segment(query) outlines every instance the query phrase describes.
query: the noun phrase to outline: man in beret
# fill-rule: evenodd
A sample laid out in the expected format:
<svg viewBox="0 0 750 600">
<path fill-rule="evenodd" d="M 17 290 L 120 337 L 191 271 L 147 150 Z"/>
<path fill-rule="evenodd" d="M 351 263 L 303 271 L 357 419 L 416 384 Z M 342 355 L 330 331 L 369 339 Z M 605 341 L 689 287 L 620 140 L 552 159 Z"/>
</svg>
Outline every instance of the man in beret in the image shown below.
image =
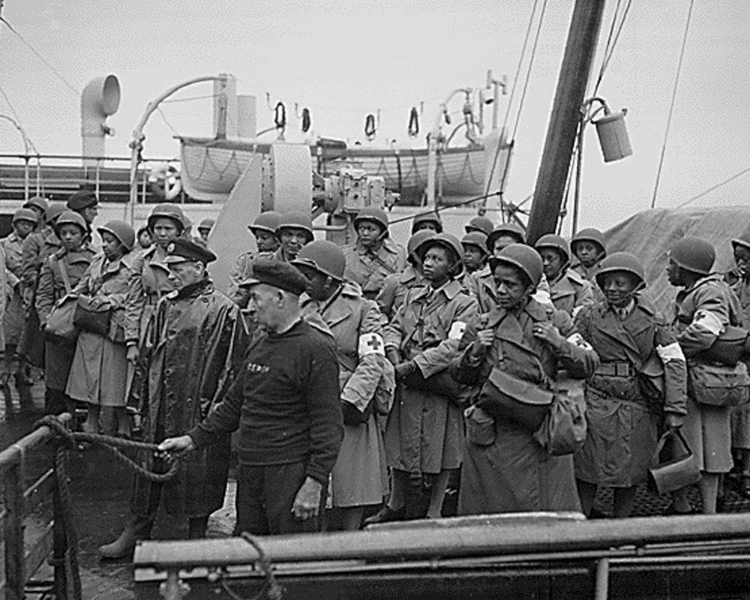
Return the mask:
<svg viewBox="0 0 750 600">
<path fill-rule="evenodd" d="M 159 451 L 178 453 L 203 448 L 239 428 L 237 491 L 236 501 L 237 519 L 235 533 L 247 532 L 255 535 L 309 532 L 319 531 L 328 477 L 337 459 L 343 436 L 343 420 L 339 392 L 339 367 L 333 340 L 302 320 L 298 298 L 308 287 L 307 279 L 292 265 L 279 260 L 260 258 L 255 262 L 253 277 L 242 284 L 250 288 L 250 308 L 255 311 L 260 328 L 259 333 L 247 350 L 240 373 L 221 403 L 199 424 L 184 435 L 166 440 L 160 444 Z"/>
<path fill-rule="evenodd" d="M 183 434 L 198 424 L 220 400 L 242 363 L 242 354 L 246 344 L 246 333 L 237 306 L 223 294 L 215 290 L 205 266 L 217 257 L 203 245 L 180 237 L 168 246 L 166 260 L 175 289 L 160 300 L 147 328 L 128 402 L 137 408 L 142 420 L 143 440 L 152 443 L 159 443 L 167 437 Z M 143 478 L 136 478 L 131 503 L 133 515 L 118 540 L 99 548 L 100 554 L 106 558 L 117 558 L 127 555 L 134 547 L 136 540 L 149 537 L 161 501 L 169 513 L 178 516 L 187 524 L 189 538 L 204 537 L 209 514 L 223 506 L 230 458 L 230 435 L 218 435 L 214 444 L 188 456 L 176 476 L 163 484 L 149 482 Z M 163 471 L 168 467 L 158 458 L 152 466 L 152 470 Z"/>
<path fill-rule="evenodd" d="M 81 189 L 70 196 L 67 202 L 68 209 L 78 213 L 83 217 L 90 232 L 91 226 L 98 214 L 98 200 L 96 195 L 92 191 Z"/>
</svg>

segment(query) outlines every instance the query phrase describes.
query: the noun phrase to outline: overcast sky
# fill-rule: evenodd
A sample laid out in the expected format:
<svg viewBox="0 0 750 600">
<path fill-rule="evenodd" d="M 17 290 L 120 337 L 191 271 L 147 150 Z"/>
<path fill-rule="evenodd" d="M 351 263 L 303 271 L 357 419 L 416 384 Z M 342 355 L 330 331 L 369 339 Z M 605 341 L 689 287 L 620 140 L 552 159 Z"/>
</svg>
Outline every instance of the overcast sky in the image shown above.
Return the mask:
<svg viewBox="0 0 750 600">
<path fill-rule="evenodd" d="M 487 69 L 513 80 L 533 2 L 529 0 L 332 1 L 272 0 L 160 1 L 122 0 L 6 0 L 2 14 L 75 90 L 81 90 L 91 78 L 113 72 L 123 89 L 120 111 L 109 121 L 118 134 L 108 140 L 108 153 L 126 156 L 130 134 L 148 102 L 174 83 L 198 76 L 226 72 L 237 76 L 239 92 L 258 95 L 259 127 L 271 126 L 273 115 L 266 107 L 266 92 L 273 103 L 283 100 L 292 117 L 295 103 L 310 108 L 316 135 L 360 139 L 366 113 L 382 110 L 378 144 L 394 138 L 405 143 L 409 109 L 424 101 L 423 133 L 432 126 L 437 105 L 456 87 L 482 87 Z M 749 90 L 747 67 L 750 50 L 750 2 L 743 0 L 696 0 L 660 186 L 657 207 L 677 206 L 750 166 L 750 114 L 743 103 Z M 635 0 L 599 91 L 615 110 L 626 106 L 634 157 L 604 166 L 593 127 L 586 135 L 581 225 L 605 228 L 650 205 L 690 0 Z M 58 78 L 6 27 L 0 28 L 0 86 L 14 106 L 20 122 L 41 153 L 80 153 L 79 95 Z M 527 96 L 520 119 L 507 197 L 518 202 L 533 190 L 574 0 L 548 0 Z M 212 119 L 209 100 L 165 104 L 163 111 L 172 127 L 184 135 L 210 135 Z M 172 130 L 157 112 L 146 127 L 145 155 L 171 157 L 179 154 Z M 746 203 L 750 189 L 750 172 L 701 199 L 695 205 L 726 205 Z M 0 120 L 0 152 L 22 152 L 21 138 L 8 122 Z M 608 1 L 594 71 L 599 69 L 602 51 L 618 1 Z M 211 94 L 210 83 L 181 91 L 182 98 Z M 288 139 L 301 141 L 297 123 L 291 124 Z M 12 115 L 8 105 L 0 96 L 0 114 Z M 459 99 L 450 108 L 460 111 Z"/>
</svg>

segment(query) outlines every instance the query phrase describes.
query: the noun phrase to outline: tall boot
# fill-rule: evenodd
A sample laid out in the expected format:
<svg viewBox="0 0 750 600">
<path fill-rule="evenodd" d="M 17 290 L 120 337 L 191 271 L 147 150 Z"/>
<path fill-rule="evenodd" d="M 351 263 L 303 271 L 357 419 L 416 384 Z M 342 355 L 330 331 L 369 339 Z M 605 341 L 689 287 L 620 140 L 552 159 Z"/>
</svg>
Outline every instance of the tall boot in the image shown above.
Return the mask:
<svg viewBox="0 0 750 600">
<path fill-rule="evenodd" d="M 114 541 L 108 544 L 103 545 L 98 548 L 99 555 L 105 559 L 115 559 L 122 558 L 130 554 L 133 550 L 137 541 L 141 539 L 149 539 L 154 520 L 153 516 L 141 515 L 135 515 L 129 522 L 118 538 Z"/>
<path fill-rule="evenodd" d="M 422 519 L 426 516 L 429 506 L 430 483 L 428 477 L 421 473 L 409 473 L 409 485 L 406 498 L 404 519 L 409 520 Z"/>
</svg>

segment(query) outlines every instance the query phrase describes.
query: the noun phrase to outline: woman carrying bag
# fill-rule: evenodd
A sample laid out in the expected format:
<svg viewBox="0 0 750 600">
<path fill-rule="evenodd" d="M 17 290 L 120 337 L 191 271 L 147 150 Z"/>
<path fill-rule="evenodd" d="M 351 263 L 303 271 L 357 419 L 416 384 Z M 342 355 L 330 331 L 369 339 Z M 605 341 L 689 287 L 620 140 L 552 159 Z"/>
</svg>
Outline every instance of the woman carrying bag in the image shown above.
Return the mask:
<svg viewBox="0 0 750 600">
<path fill-rule="evenodd" d="M 35 305 L 45 337 L 45 413 L 56 414 L 65 411 L 75 414 L 75 403 L 65 392 L 76 344 L 75 339 L 66 339 L 51 334 L 46 327 L 51 313 L 62 299 L 72 291 L 88 268 L 94 256 L 94 252 L 84 243 L 86 236 L 86 225 L 84 219 L 76 213 L 69 211 L 60 215 L 54 226 L 55 233 L 62 243 L 62 248 L 46 258 L 41 268 L 35 300 Z"/>
<path fill-rule="evenodd" d="M 584 308 L 576 315 L 577 330 L 599 355 L 601 364 L 586 384 L 586 412 L 588 431 L 584 445 L 574 456 L 576 482 L 583 512 L 590 517 L 598 486 L 614 488 L 613 517 L 629 517 L 635 502 L 637 485 L 646 479 L 651 461 L 657 449 L 659 424 L 663 419 L 664 429 L 674 433 L 682 425 L 686 411 L 686 362 L 668 324 L 639 293 L 646 285 L 643 266 L 635 256 L 626 252 L 617 252 L 604 259 L 599 265 L 595 279 L 605 299 Z M 664 393 L 658 393 L 647 374 L 652 363 Z"/>
<path fill-rule="evenodd" d="M 83 429 L 90 433 L 99 433 L 101 408 L 105 407 L 112 411 L 105 420 L 103 430 L 106 435 L 129 435 L 125 413 L 128 373 L 127 350 L 124 333 L 125 301 L 133 269 L 130 253 L 135 243 L 135 233 L 132 227 L 123 221 L 110 221 L 98 230 L 102 239 L 102 252 L 94 258 L 89 268 L 74 289 L 73 294 L 78 296 L 75 317 L 75 323 L 79 330 L 75 353 L 66 391 L 70 398 L 88 403 L 88 416 Z"/>
</svg>

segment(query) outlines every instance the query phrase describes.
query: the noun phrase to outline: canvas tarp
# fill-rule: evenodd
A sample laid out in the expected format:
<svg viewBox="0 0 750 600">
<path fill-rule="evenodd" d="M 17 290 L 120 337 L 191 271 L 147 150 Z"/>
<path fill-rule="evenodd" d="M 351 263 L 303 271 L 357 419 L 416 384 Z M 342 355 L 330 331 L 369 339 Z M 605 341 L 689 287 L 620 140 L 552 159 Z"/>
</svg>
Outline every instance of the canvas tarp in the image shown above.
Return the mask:
<svg viewBox="0 0 750 600">
<path fill-rule="evenodd" d="M 669 248 L 678 240 L 686 236 L 695 236 L 710 242 L 716 250 L 717 255 L 714 271 L 725 272 L 734 266 L 731 241 L 750 228 L 750 206 L 732 206 L 732 207 L 680 209 L 656 209 L 640 212 L 605 232 L 608 252 L 625 251 L 631 252 L 643 261 L 648 287 L 645 294 L 668 319 L 672 314 L 671 304 L 678 290 L 668 284 L 666 274 Z"/>
</svg>

